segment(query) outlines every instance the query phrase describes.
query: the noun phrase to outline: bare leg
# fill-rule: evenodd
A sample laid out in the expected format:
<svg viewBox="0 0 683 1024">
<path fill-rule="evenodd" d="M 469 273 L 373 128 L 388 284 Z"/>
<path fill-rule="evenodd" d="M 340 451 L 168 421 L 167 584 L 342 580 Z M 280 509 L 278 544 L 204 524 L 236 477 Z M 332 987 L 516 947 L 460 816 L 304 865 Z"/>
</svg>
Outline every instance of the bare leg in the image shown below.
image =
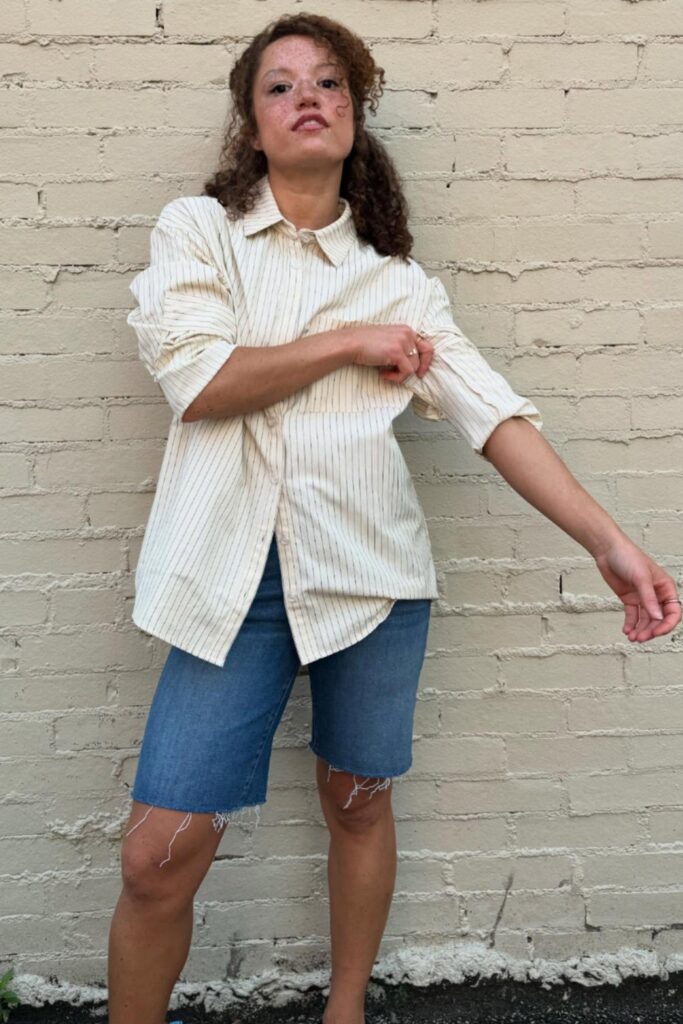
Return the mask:
<svg viewBox="0 0 683 1024">
<path fill-rule="evenodd" d="M 123 888 L 112 919 L 109 937 L 108 970 L 109 1024 L 163 1024 L 172 991 L 189 953 L 193 926 L 193 898 L 212 862 L 223 832 L 212 827 L 212 814 L 189 814 L 134 802 L 122 847 Z"/>
<path fill-rule="evenodd" d="M 318 757 L 316 768 L 321 805 L 330 833 L 328 872 L 332 966 L 329 997 L 323 1018 L 324 1024 L 364 1024 L 364 1003 L 368 983 L 390 910 L 396 875 L 396 837 L 391 801 L 390 780 L 372 779 L 330 770 L 324 761 Z"/>
</svg>

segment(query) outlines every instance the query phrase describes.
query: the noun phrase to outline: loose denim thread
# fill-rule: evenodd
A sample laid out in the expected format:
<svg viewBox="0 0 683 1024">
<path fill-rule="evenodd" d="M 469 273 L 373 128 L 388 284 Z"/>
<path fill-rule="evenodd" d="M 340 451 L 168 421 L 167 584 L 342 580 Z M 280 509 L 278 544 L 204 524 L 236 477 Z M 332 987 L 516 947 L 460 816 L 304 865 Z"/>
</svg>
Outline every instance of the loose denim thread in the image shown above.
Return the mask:
<svg viewBox="0 0 683 1024">
<path fill-rule="evenodd" d="M 219 831 L 231 823 L 237 824 L 240 828 L 244 829 L 244 823 L 239 817 L 252 811 L 255 815 L 254 828 L 260 823 L 260 805 L 251 805 L 241 808 L 235 812 L 215 812 L 212 823 L 215 830 Z M 355 795 L 362 791 L 368 792 L 370 800 L 376 792 L 388 789 L 392 782 L 391 776 L 385 778 L 377 777 L 373 784 L 372 777 L 363 778 L 359 781 L 354 773 L 352 774 L 353 786 L 346 803 L 342 807 L 346 810 L 350 805 Z M 168 845 L 168 856 L 159 864 L 160 868 L 171 860 L 171 847 L 178 834 L 189 827 L 192 817 L 192 812 L 188 812 L 176 830 Z M 127 837 L 146 821 L 154 806 L 150 806 L 145 814 L 126 834 Z M 329 782 L 331 773 L 345 771 L 328 764 L 327 782 Z"/>
<path fill-rule="evenodd" d="M 352 776 L 354 785 L 347 801 L 343 808 L 344 809 L 348 808 L 354 796 L 361 790 L 369 792 L 371 798 L 376 792 L 388 789 L 392 781 L 391 776 L 384 779 L 378 778 L 374 785 L 366 785 L 366 783 L 371 783 L 372 777 L 367 777 L 359 783 L 354 773 Z M 327 780 L 329 783 L 331 771 L 341 772 L 344 770 L 336 768 L 328 764 Z"/>
<path fill-rule="evenodd" d="M 253 810 L 255 817 L 254 828 L 260 823 L 260 804 L 241 808 L 235 812 L 215 812 L 212 822 L 215 831 L 219 831 L 231 823 L 237 824 L 240 828 L 244 829 L 245 825 L 239 818 L 242 814 L 247 814 Z M 171 858 L 171 847 L 179 832 L 186 830 L 190 825 L 192 817 L 192 812 L 188 812 L 176 830 L 169 843 L 168 850 L 168 856 L 158 866 L 163 867 Z M 127 837 L 145 821 L 155 806 L 150 806 L 145 814 L 126 834 Z"/>
</svg>

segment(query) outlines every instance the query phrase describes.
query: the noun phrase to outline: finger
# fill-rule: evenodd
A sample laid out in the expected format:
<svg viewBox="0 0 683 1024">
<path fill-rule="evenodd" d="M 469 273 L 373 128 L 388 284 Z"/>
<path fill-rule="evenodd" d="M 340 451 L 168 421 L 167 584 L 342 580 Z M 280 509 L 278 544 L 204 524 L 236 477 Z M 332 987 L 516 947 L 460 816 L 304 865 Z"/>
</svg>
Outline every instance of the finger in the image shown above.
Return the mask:
<svg viewBox="0 0 683 1024">
<path fill-rule="evenodd" d="M 427 341 L 424 335 L 418 333 L 416 342 L 416 346 L 418 350 L 419 358 L 419 365 L 416 371 L 417 375 L 421 378 L 427 371 L 431 363 L 433 356 L 433 347 L 431 343 Z"/>
<path fill-rule="evenodd" d="M 662 621 L 664 617 L 650 576 L 643 576 L 635 580 L 639 600 L 645 610 L 651 618 L 658 621 Z"/>
</svg>

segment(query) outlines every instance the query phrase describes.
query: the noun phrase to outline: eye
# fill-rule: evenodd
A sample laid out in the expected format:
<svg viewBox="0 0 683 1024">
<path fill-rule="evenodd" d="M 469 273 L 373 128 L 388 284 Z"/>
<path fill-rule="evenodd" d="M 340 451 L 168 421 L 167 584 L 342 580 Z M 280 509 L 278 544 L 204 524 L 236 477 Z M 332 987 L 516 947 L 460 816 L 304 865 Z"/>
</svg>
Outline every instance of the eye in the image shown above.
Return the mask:
<svg viewBox="0 0 683 1024">
<path fill-rule="evenodd" d="M 337 80 L 330 78 L 329 78 L 322 80 L 325 82 L 332 82 L 335 86 L 339 86 L 339 82 Z"/>
<path fill-rule="evenodd" d="M 282 88 L 286 88 L 283 83 L 281 83 L 272 87 L 269 91 L 269 93 L 273 93 L 278 89 Z"/>
</svg>

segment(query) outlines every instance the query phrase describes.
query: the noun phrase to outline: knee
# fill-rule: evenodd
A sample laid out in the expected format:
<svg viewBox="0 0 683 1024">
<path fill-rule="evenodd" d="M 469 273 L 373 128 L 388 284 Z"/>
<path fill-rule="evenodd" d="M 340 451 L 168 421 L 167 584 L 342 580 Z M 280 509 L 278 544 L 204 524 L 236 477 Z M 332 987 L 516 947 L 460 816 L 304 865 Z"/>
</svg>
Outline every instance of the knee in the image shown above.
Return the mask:
<svg viewBox="0 0 683 1024">
<path fill-rule="evenodd" d="M 164 853 L 132 840 L 124 842 L 121 853 L 121 872 L 124 891 L 129 899 L 139 903 L 160 903 L 173 898 L 173 885 L 169 883 L 169 874 L 167 870 L 170 866 L 159 867 L 164 858 Z"/>
<path fill-rule="evenodd" d="M 339 827 L 350 832 L 361 833 L 371 829 L 391 813 L 391 777 L 368 777 L 332 769 L 325 765 L 320 769 L 319 786 L 322 805 L 329 825 Z"/>
</svg>

